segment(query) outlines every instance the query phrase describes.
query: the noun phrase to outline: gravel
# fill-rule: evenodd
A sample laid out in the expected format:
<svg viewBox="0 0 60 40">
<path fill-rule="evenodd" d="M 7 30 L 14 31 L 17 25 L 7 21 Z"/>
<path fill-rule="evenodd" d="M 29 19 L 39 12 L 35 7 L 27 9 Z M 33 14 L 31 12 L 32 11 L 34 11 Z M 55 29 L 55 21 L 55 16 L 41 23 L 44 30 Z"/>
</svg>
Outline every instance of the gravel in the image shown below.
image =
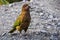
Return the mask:
<svg viewBox="0 0 60 40">
<path fill-rule="evenodd" d="M 32 20 L 31 18 L 31 22 L 28 30 L 26 34 L 25 34 L 23 30 L 22 33 L 23 34 L 18 33 L 17 31 L 12 34 L 9 34 L 8 32 L 12 27 L 14 22 L 19 14 L 20 14 L 22 5 L 26 2 L 16 2 L 8 5 L 4 5 L 0 6 L 0 40 L 60 40 L 60 5 L 59 7 L 60 3 L 59 5 L 60 0 L 33 0 L 33 2 L 30 2 L 29 6 L 30 5 L 32 9 L 30 9 L 30 13 Z"/>
</svg>

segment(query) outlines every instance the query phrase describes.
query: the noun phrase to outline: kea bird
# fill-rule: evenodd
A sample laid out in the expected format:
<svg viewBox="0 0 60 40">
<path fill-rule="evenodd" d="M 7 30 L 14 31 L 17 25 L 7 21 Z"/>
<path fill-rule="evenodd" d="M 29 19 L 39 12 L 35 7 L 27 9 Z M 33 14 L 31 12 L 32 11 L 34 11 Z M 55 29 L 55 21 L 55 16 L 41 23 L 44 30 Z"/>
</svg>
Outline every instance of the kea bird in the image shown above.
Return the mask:
<svg viewBox="0 0 60 40">
<path fill-rule="evenodd" d="M 9 32 L 9 33 L 13 33 L 16 29 L 17 30 L 21 33 L 22 29 L 23 30 L 26 32 L 29 26 L 31 19 L 30 12 L 29 8 L 30 10 L 30 6 L 26 3 L 22 6 L 21 14 L 18 16 L 13 25 L 13 27 Z"/>
</svg>

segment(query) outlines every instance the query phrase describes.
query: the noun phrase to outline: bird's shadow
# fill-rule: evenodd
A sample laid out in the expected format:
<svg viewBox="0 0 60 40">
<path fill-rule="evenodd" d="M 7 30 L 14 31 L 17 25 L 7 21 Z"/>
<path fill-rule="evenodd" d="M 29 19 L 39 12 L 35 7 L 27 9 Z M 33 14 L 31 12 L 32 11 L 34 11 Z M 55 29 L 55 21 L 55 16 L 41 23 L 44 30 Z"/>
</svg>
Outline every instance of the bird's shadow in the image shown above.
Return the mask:
<svg viewBox="0 0 60 40">
<path fill-rule="evenodd" d="M 20 34 L 18 33 L 12 33 L 14 34 L 10 34 L 13 36 Z"/>
</svg>

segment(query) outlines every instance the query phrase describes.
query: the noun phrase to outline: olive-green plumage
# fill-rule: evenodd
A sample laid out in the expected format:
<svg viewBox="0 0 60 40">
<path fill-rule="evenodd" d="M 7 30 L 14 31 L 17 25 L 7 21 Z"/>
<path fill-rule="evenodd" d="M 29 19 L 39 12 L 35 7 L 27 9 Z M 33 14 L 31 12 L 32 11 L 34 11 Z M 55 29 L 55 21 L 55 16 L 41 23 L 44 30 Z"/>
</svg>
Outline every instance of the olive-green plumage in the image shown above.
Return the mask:
<svg viewBox="0 0 60 40">
<path fill-rule="evenodd" d="M 29 8 L 31 7 L 27 4 L 25 4 L 22 6 L 22 10 L 21 13 L 17 18 L 15 22 L 14 21 L 13 29 L 8 32 L 11 33 L 12 33 L 16 30 L 18 30 L 20 33 L 23 29 L 26 33 L 27 30 L 31 20 Z"/>
</svg>

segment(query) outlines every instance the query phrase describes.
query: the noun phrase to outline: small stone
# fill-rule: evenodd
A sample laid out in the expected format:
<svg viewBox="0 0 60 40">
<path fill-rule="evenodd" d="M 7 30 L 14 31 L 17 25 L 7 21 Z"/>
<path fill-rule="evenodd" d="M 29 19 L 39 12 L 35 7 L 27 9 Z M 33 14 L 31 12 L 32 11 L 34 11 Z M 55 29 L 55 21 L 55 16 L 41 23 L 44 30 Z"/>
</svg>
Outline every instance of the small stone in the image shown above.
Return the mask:
<svg viewBox="0 0 60 40">
<path fill-rule="evenodd" d="M 43 15 L 43 13 L 40 13 L 40 15 Z"/>
<path fill-rule="evenodd" d="M 7 33 L 4 33 L 0 36 L 3 36 Z"/>
<path fill-rule="evenodd" d="M 9 4 L 9 7 L 13 7 L 13 4 Z"/>
</svg>

